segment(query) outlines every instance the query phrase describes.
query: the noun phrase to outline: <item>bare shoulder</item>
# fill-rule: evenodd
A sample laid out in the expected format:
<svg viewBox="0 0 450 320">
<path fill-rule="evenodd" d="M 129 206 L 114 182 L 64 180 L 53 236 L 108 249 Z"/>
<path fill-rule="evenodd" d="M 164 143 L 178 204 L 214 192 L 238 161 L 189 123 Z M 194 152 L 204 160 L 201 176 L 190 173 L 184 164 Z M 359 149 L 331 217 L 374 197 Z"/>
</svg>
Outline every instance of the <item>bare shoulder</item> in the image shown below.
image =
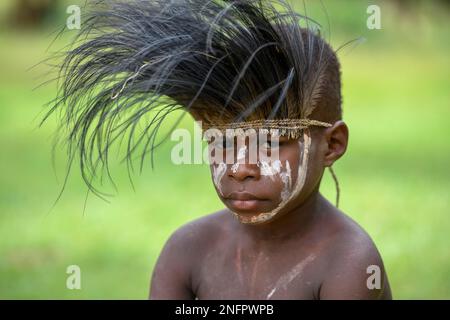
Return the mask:
<svg viewBox="0 0 450 320">
<path fill-rule="evenodd" d="M 192 299 L 195 297 L 192 279 L 192 270 L 195 269 L 195 265 L 213 244 L 221 233 L 226 217 L 223 210 L 194 220 L 185 224 L 173 232 L 165 244 L 159 256 L 152 275 L 149 298 L 154 299 Z"/>
<path fill-rule="evenodd" d="M 222 210 L 217 212 L 209 214 L 186 223 L 173 232 L 167 243 L 183 249 L 183 251 L 200 252 L 203 247 L 208 244 L 211 245 L 224 231 L 229 220 L 226 210 Z"/>
<path fill-rule="evenodd" d="M 223 232 L 228 218 L 224 210 L 222 210 L 196 219 L 186 223 L 173 232 L 165 244 L 163 251 L 171 255 L 175 259 L 183 261 L 183 264 L 188 264 L 192 261 L 197 261 L 215 242 Z"/>
<path fill-rule="evenodd" d="M 391 299 L 391 294 L 387 276 L 382 258 L 375 244 L 369 235 L 361 226 L 348 216 L 336 209 L 328 214 L 330 236 L 328 237 L 327 256 L 327 260 L 328 268 L 324 275 L 320 290 L 320 299 Z"/>
</svg>

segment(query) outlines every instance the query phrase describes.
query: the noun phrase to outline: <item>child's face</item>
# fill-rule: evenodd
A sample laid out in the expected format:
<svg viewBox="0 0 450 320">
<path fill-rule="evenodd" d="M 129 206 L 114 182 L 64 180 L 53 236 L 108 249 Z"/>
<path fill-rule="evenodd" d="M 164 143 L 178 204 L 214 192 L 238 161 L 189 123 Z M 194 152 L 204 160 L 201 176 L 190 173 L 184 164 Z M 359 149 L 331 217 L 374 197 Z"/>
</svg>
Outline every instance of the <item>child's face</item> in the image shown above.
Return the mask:
<svg viewBox="0 0 450 320">
<path fill-rule="evenodd" d="M 229 209 L 244 223 L 262 223 L 270 221 L 301 204 L 314 188 L 320 180 L 322 172 L 317 143 L 312 142 L 310 130 L 305 130 L 300 139 L 289 139 L 285 137 L 276 137 L 280 140 L 277 147 L 269 135 L 267 139 L 268 143 L 263 145 L 258 141 L 257 162 L 249 161 L 250 157 L 249 150 L 255 150 L 250 148 L 250 139 L 245 137 L 231 138 L 233 148 L 217 148 L 218 144 L 214 146 L 216 152 L 223 152 L 223 160 L 227 152 L 232 152 L 233 164 L 217 163 L 211 165 L 211 171 L 216 190 L 220 198 Z M 276 152 L 278 152 L 277 157 L 267 157 Z"/>
</svg>

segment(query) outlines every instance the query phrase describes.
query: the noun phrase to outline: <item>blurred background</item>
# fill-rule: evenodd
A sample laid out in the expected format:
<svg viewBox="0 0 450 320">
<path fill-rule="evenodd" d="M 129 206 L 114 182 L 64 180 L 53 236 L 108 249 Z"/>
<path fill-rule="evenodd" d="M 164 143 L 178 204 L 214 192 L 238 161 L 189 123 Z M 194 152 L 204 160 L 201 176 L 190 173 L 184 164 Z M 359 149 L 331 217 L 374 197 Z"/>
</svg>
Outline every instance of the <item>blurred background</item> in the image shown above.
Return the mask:
<svg viewBox="0 0 450 320">
<path fill-rule="evenodd" d="M 0 298 L 125 299 L 143 299 L 147 297 L 151 272 L 162 246 L 173 231 L 186 222 L 223 208 L 214 190 L 207 165 L 173 165 L 170 160 L 170 150 L 175 143 L 170 141 L 157 150 L 154 170 L 147 164 L 142 174 L 133 175 L 134 191 L 129 182 L 125 166 L 114 165 L 113 170 L 118 192 L 106 184 L 104 190 L 116 194 L 106 202 L 92 195 L 86 199 L 87 190 L 76 167 L 72 170 L 61 198 L 53 205 L 63 185 L 67 159 L 63 148 L 56 149 L 54 165 L 51 157 L 56 119 L 52 118 L 41 128 L 37 128 L 45 110 L 44 104 L 55 97 L 55 84 L 34 88 L 50 78 L 48 65 L 42 64 L 32 67 L 68 43 L 78 30 L 69 31 L 52 44 L 56 33 L 70 15 L 66 13 L 67 6 L 85 1 L 19 0 L 2 0 L 0 4 Z M 335 48 L 352 39 L 364 37 L 365 41 L 339 51 L 343 75 L 344 117 L 350 128 L 350 144 L 347 154 L 334 166 L 341 185 L 341 208 L 370 234 L 381 251 L 395 299 L 450 299 L 450 253 L 449 246 L 450 224 L 450 176 L 449 35 L 450 7 L 447 1 L 339 1 L 323 0 L 324 7 L 317 1 L 305 1 L 307 13 L 323 25 L 325 34 Z M 67 290 L 66 285 L 68 265 L 78 265 L 81 269 L 81 290 Z M 374 4 L 381 8 L 381 29 L 369 30 L 367 7 Z M 326 173 L 321 190 L 333 203 L 335 195 L 332 179 Z M 293 0 L 294 6 L 300 13 L 305 13 L 304 2 Z M 192 119 L 186 119 L 181 126 L 192 129 Z"/>
</svg>

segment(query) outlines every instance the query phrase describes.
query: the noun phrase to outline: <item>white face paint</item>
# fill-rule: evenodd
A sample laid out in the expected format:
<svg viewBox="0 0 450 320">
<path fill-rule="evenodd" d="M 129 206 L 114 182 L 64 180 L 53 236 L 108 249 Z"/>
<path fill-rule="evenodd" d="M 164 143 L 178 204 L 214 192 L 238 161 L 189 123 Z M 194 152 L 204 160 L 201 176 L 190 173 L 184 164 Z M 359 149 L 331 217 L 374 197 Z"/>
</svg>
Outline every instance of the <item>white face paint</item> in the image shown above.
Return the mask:
<svg viewBox="0 0 450 320">
<path fill-rule="evenodd" d="M 260 161 L 259 164 L 260 170 L 260 174 L 263 176 L 269 176 L 273 181 L 276 175 L 280 173 L 282 165 L 280 160 L 279 160 L 272 161 Z"/>
<path fill-rule="evenodd" d="M 247 150 L 247 146 L 245 145 L 238 150 L 237 159 L 238 161 L 243 160 L 245 160 Z"/>
<path fill-rule="evenodd" d="M 245 145 L 238 150 L 237 158 L 237 162 L 233 164 L 233 165 L 231 168 L 232 172 L 235 173 L 238 171 L 241 161 L 245 161 L 247 150 L 247 146 Z"/>
<path fill-rule="evenodd" d="M 220 194 L 221 195 L 223 195 L 221 187 L 221 181 L 225 173 L 226 173 L 227 167 L 226 163 L 222 162 L 217 165 L 218 166 L 214 165 L 213 168 L 213 181 L 216 187 Z"/>
<path fill-rule="evenodd" d="M 283 189 L 281 193 L 281 197 L 282 201 L 285 201 L 289 196 L 291 191 L 292 185 L 292 181 L 291 170 L 290 165 L 288 160 L 286 160 L 286 170 L 280 173 L 280 176 L 283 183 Z"/>
<path fill-rule="evenodd" d="M 292 190 L 292 180 L 290 164 L 286 161 L 285 170 L 281 171 L 281 162 L 274 161 L 273 163 L 269 164 L 262 161 L 260 164 L 261 175 L 273 176 L 273 174 L 278 174 L 283 182 L 283 190 L 281 193 L 281 198 L 282 200 L 276 208 L 270 212 L 266 212 L 250 217 L 245 217 L 233 212 L 232 212 L 238 219 L 241 223 L 250 224 L 259 224 L 270 220 L 276 216 L 291 200 L 296 198 L 300 193 L 305 183 L 309 157 L 309 149 L 311 144 L 311 140 L 308 129 L 306 129 L 303 136 L 303 144 L 299 139 L 299 147 L 304 150 L 301 154 L 300 163 L 298 169 L 297 179 L 294 187 Z"/>
<path fill-rule="evenodd" d="M 250 224 L 259 224 L 271 220 L 289 203 L 299 195 L 305 183 L 309 157 L 309 150 L 311 143 L 311 139 L 307 128 L 303 135 L 303 143 L 299 139 L 300 155 L 297 178 L 294 187 L 292 184 L 292 175 L 290 163 L 286 160 L 284 168 L 280 160 L 270 161 L 258 161 L 257 165 L 260 169 L 260 175 L 269 177 L 273 180 L 278 176 L 281 180 L 283 184 L 283 188 L 280 195 L 281 201 L 276 208 L 269 212 L 260 213 L 251 217 L 246 217 L 232 212 L 241 223 Z M 227 163 L 221 162 L 213 166 L 213 181 L 220 195 L 223 196 L 221 185 L 221 181 L 227 170 Z M 232 172 L 236 173 L 242 160 L 245 160 L 247 152 L 247 146 L 243 146 L 238 150 L 237 161 L 231 168 Z"/>
<path fill-rule="evenodd" d="M 284 184 L 286 190 L 286 184 L 289 184 L 289 189 L 291 184 L 291 171 L 288 160 L 286 163 L 286 172 L 282 172 L 282 164 L 280 160 L 273 161 L 257 161 L 257 165 L 260 169 L 260 174 L 263 176 L 269 176 L 273 181 L 277 175 L 281 175 L 280 176 Z M 245 158 L 247 147 L 245 146 L 239 149 L 237 158 L 238 162 L 234 164 L 231 168 L 232 172 L 236 173 L 239 167 L 240 161 L 244 160 Z"/>
<path fill-rule="evenodd" d="M 291 170 L 290 165 L 288 160 L 286 160 L 285 167 L 284 171 L 282 164 L 280 160 L 275 160 L 274 162 L 270 162 L 262 161 L 257 164 L 260 168 L 260 172 L 262 176 L 269 176 L 273 181 L 277 175 L 280 177 L 283 183 L 283 189 L 281 193 L 281 199 L 286 200 L 291 192 L 292 182 Z"/>
</svg>

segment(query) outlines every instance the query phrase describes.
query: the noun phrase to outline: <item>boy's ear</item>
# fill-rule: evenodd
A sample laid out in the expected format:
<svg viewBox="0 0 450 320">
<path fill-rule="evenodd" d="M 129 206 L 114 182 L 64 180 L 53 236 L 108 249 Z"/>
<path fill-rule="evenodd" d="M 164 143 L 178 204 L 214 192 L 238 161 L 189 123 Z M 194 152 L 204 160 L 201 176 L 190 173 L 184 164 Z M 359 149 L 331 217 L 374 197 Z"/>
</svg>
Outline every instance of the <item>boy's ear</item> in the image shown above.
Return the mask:
<svg viewBox="0 0 450 320">
<path fill-rule="evenodd" d="M 332 127 L 326 129 L 324 138 L 327 145 L 327 149 L 325 153 L 324 164 L 327 167 L 329 167 L 344 154 L 347 148 L 349 135 L 349 131 L 347 125 L 342 120 L 338 120 L 340 121 L 335 122 Z"/>
</svg>

